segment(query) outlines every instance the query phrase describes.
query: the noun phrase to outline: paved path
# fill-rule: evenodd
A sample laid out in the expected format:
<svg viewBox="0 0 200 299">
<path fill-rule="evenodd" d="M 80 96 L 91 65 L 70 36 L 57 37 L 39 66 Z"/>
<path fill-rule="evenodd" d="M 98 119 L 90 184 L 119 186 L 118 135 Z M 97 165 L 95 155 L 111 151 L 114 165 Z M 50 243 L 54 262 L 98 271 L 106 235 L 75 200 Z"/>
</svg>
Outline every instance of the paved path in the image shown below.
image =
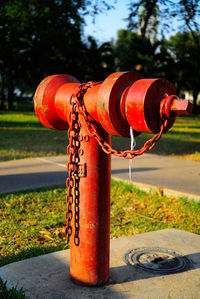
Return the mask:
<svg viewBox="0 0 200 299">
<path fill-rule="evenodd" d="M 175 196 L 179 196 L 183 193 L 193 198 L 200 199 L 200 162 L 190 161 L 149 154 L 145 154 L 133 159 L 132 168 L 132 182 L 142 189 L 149 188 L 159 187 L 161 191 L 170 196 L 170 192 Z M 67 174 L 66 170 L 67 156 L 57 156 L 55 157 L 45 157 L 41 158 L 25 159 L 0 163 L 0 193 L 12 192 L 48 186 L 53 186 L 64 185 Z M 122 158 L 112 157 L 112 177 L 125 180 L 129 180 L 129 161 Z"/>
</svg>

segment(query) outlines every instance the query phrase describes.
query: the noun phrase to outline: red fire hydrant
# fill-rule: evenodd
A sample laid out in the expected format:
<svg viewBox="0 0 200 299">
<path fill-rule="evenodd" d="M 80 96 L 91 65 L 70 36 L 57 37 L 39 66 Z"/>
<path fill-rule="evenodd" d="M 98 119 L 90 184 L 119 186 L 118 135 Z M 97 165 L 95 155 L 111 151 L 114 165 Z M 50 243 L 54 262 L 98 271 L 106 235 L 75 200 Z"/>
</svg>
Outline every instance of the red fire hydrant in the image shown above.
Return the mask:
<svg viewBox="0 0 200 299">
<path fill-rule="evenodd" d="M 72 280 L 78 284 L 95 286 L 104 284 L 108 281 L 109 273 L 110 217 L 110 201 L 111 153 L 127 158 L 131 158 L 151 149 L 160 138 L 163 132 L 167 131 L 173 125 L 176 114 L 191 113 L 192 105 L 187 101 L 177 99 L 173 86 L 166 79 L 144 79 L 136 72 L 118 72 L 110 75 L 102 82 L 95 83 L 91 82 L 82 85 L 74 77 L 67 75 L 56 75 L 48 77 L 42 81 L 36 91 L 34 99 L 35 111 L 42 124 L 49 128 L 68 131 L 70 143 L 68 147 L 69 160 L 68 167 L 69 178 L 67 180 L 68 193 L 67 200 L 67 228 L 66 232 L 68 239 L 70 236 L 70 272 Z M 111 149 L 111 135 L 130 136 L 130 127 L 132 127 L 135 136 L 142 132 L 157 134 L 145 144 L 141 150 L 120 152 Z"/>
</svg>

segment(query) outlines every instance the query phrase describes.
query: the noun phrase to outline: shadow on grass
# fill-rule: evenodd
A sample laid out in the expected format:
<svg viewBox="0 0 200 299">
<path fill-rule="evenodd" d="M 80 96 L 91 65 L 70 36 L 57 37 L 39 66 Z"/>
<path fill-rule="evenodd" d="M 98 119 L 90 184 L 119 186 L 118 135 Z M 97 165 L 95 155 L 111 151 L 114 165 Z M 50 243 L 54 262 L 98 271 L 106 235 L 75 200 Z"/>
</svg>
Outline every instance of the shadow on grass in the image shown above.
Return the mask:
<svg viewBox="0 0 200 299">
<path fill-rule="evenodd" d="M 163 137 L 156 145 L 151 152 L 152 153 L 168 155 L 173 154 L 179 155 L 178 154 L 182 155 L 187 154 L 193 154 L 200 151 L 200 142 L 185 140 L 170 138 L 170 136 L 163 136 Z M 143 140 L 140 140 L 140 145 L 142 141 Z"/>
<path fill-rule="evenodd" d="M 9 130 L 1 130 L 0 157 L 0 161 L 3 161 L 16 159 L 27 158 L 37 156 L 47 156 L 52 155 L 66 154 L 66 149 L 68 142 L 67 131 L 60 131 L 52 130 L 40 127 L 32 129 L 32 127 L 25 127 L 27 128 L 17 130 L 17 129 L 12 128 Z"/>
<path fill-rule="evenodd" d="M 43 128 L 45 127 L 41 125 L 43 124 L 36 122 L 19 122 L 15 121 L 15 122 L 4 121 L 0 121 L 0 127 L 23 127 L 21 128 L 28 127 L 39 128 Z"/>
<path fill-rule="evenodd" d="M 176 138 L 177 141 L 177 137 L 179 138 L 180 135 L 180 139 L 181 137 L 181 136 L 185 138 L 187 135 L 187 138 L 197 138 L 199 141 L 200 144 L 200 133 L 198 132 L 192 132 L 175 130 L 172 132 L 167 133 L 167 135 L 163 135 L 163 137 L 167 139 L 172 137 L 174 139 Z M 179 142 L 179 139 L 178 138 L 178 140 Z M 186 141 L 189 142 L 191 141 Z"/>
</svg>

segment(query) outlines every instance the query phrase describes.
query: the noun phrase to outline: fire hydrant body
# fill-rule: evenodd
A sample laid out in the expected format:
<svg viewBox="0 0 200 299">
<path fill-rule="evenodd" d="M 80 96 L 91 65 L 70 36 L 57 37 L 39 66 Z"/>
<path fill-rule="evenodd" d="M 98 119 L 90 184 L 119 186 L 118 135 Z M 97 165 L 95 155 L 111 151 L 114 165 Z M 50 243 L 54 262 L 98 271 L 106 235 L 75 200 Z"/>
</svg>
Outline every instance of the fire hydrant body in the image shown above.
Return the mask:
<svg viewBox="0 0 200 299">
<path fill-rule="evenodd" d="M 111 168 L 111 156 L 105 152 L 111 143 L 111 135 L 130 137 L 130 126 L 132 127 L 135 136 L 142 132 L 159 133 L 163 114 L 168 120 L 165 132 L 171 127 L 177 114 L 191 112 L 190 102 L 178 100 L 173 87 L 166 79 L 144 79 L 138 74 L 133 72 L 119 73 L 112 74 L 104 81 L 87 89 L 83 98 L 84 105 L 90 118 L 95 135 L 100 136 L 99 140 L 88 131 L 88 125 L 83 114 L 79 114 L 78 118 L 74 117 L 75 130 L 68 133 L 76 137 L 73 146 L 69 150 L 69 155 L 76 155 L 76 164 L 79 168 L 73 173 L 76 178 L 68 181 L 68 186 L 73 190 L 74 198 L 71 197 L 70 207 L 72 233 L 70 239 L 70 274 L 73 281 L 79 284 L 88 285 L 103 285 L 108 281 L 109 273 L 110 217 L 110 190 Z M 72 112 L 72 99 L 75 92 L 80 86 L 78 80 L 68 75 L 57 75 L 48 77 L 41 82 L 35 94 L 34 101 L 36 114 L 43 125 L 49 128 L 61 130 L 68 130 L 74 116 Z M 102 149 L 101 142 L 105 142 L 104 152 Z M 70 174 L 73 162 L 68 169 Z M 78 128 L 76 134 L 76 124 Z"/>
</svg>

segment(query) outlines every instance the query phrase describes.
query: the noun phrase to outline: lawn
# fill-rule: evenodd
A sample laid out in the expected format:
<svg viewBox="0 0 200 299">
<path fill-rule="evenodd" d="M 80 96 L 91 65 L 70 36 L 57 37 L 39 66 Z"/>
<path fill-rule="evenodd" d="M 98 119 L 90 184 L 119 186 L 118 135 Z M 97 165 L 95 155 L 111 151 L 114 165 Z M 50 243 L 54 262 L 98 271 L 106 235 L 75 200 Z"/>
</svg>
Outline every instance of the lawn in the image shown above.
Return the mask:
<svg viewBox="0 0 200 299">
<path fill-rule="evenodd" d="M 14 159 L 27 158 L 38 156 L 44 156 L 61 155 L 66 154 L 66 147 L 68 143 L 67 131 L 61 131 L 48 129 L 41 125 L 34 112 L 0 112 L 0 161 L 5 161 Z M 178 117 L 174 125 L 169 132 L 165 133 L 151 153 L 173 156 L 200 161 L 200 117 L 188 116 L 186 117 Z M 115 149 L 126 149 L 130 148 L 130 138 L 113 137 L 112 142 Z M 148 138 L 153 136 L 149 134 L 141 134 L 136 138 L 137 148 L 140 148 Z"/>
<path fill-rule="evenodd" d="M 1 219 L 0 226 L 0 266 L 12 262 L 54 251 L 61 250 L 67 248 L 64 232 L 65 224 L 65 214 L 66 206 L 65 199 L 67 190 L 63 187 L 57 188 L 45 189 L 1 195 L 0 198 L 0 215 Z M 200 234 L 200 203 L 178 199 L 170 198 L 154 193 L 147 193 L 136 188 L 131 184 L 126 184 L 118 181 L 112 180 L 111 189 L 111 237 L 118 237 L 124 235 L 131 235 L 168 228 L 175 228 L 189 231 L 195 233 Z"/>
<path fill-rule="evenodd" d="M 37 156 L 48 156 L 62 154 L 66 154 L 66 148 L 68 139 L 66 131 L 56 131 L 48 129 L 41 125 L 36 116 L 34 112 L 21 112 L 23 113 L 15 112 L 6 112 L 0 114 L 0 161 L 13 160 L 13 159 L 28 158 Z"/>
<path fill-rule="evenodd" d="M 200 116 L 178 116 L 172 128 L 166 133 L 162 137 L 156 145 L 151 151 L 152 153 L 174 157 L 193 160 L 200 161 Z M 126 138 L 114 137 L 113 140 L 113 146 L 124 149 L 128 147 L 130 143 L 130 139 Z M 143 145 L 145 141 L 153 136 L 150 134 L 140 134 L 136 139 L 137 148 L 139 148 Z"/>
</svg>

